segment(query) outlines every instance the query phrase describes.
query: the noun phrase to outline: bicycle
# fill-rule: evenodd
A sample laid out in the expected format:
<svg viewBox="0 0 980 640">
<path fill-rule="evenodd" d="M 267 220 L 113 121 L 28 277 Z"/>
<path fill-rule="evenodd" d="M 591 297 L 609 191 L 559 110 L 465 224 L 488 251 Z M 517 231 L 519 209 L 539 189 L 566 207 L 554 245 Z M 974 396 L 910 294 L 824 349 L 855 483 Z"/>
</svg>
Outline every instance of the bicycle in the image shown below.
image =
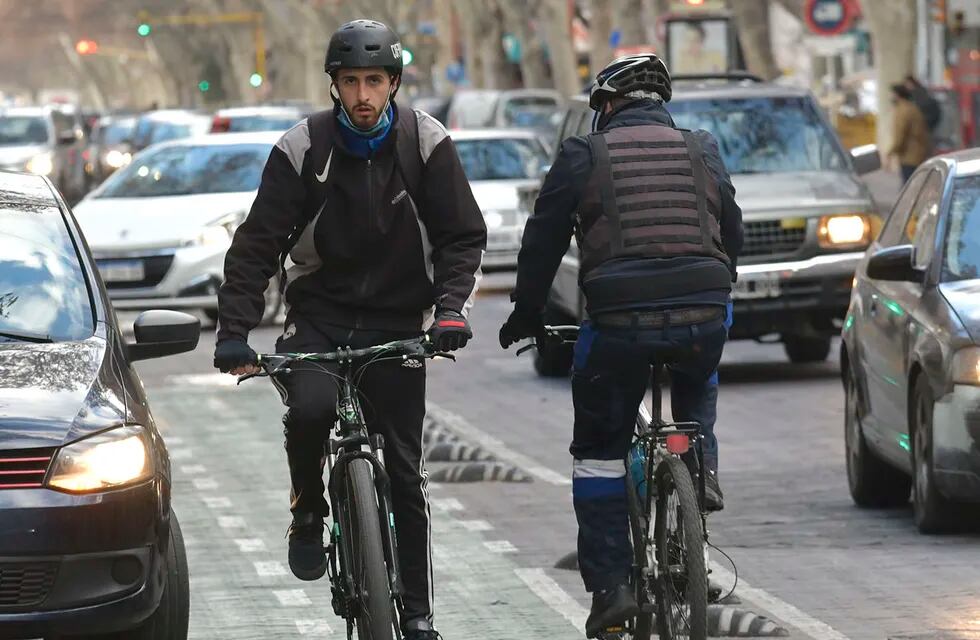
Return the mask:
<svg viewBox="0 0 980 640">
<path fill-rule="evenodd" d="M 346 620 L 348 640 L 352 640 L 355 626 L 358 640 L 401 640 L 399 615 L 403 586 L 398 564 L 395 524 L 390 493 L 390 480 L 384 465 L 384 437 L 380 434 L 368 434 L 357 391 L 358 376 L 366 367 L 383 361 L 441 357 L 456 360 L 451 354 L 436 351 L 426 336 L 359 349 L 344 348 L 324 353 L 259 354 L 257 363 L 262 372 L 239 376 L 238 383 L 254 377 L 271 377 L 288 374 L 295 363 L 339 364 L 337 373 L 321 367 L 322 372 L 338 380 L 337 422 L 327 443 L 324 468 L 328 475 L 327 486 L 333 517 L 327 549 L 328 569 L 334 613 Z"/>
<path fill-rule="evenodd" d="M 656 623 L 656 633 L 663 640 L 686 637 L 695 640 L 707 638 L 708 576 L 708 535 L 704 505 L 705 496 L 701 426 L 696 422 L 667 423 L 663 420 L 660 382 L 664 365 L 659 363 L 652 367 L 650 379 L 653 398 L 651 413 L 641 402 L 636 419 L 633 442 L 626 460 L 626 483 L 631 535 L 634 554 L 631 581 L 641 613 L 622 628 L 607 635 L 610 640 L 628 634 L 635 640 L 650 640 Z M 575 342 L 579 330 L 578 326 L 545 326 L 543 335 L 517 351 L 518 355 L 537 346 L 540 340 L 559 341 L 563 344 Z"/>
</svg>

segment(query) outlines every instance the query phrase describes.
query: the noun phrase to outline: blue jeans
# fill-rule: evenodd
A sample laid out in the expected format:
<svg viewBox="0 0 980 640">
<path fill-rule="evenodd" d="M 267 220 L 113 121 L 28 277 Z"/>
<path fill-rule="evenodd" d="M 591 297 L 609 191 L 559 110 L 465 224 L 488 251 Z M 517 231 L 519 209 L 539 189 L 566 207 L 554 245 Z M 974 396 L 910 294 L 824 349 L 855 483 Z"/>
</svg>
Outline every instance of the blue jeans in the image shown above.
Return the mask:
<svg viewBox="0 0 980 640">
<path fill-rule="evenodd" d="M 586 589 L 591 592 L 611 588 L 628 580 L 632 557 L 629 535 L 624 461 L 631 443 L 637 411 L 646 391 L 651 363 L 680 361 L 670 365 L 672 414 L 675 421 L 698 421 L 706 433 L 711 433 L 716 415 L 717 385 L 712 382 L 727 336 L 726 324 L 720 319 L 708 323 L 655 329 L 597 329 L 588 322 L 583 324 L 575 350 L 572 383 L 575 420 L 573 441 L 570 450 L 573 457 L 573 501 L 579 526 L 578 553 L 580 568 Z"/>
</svg>

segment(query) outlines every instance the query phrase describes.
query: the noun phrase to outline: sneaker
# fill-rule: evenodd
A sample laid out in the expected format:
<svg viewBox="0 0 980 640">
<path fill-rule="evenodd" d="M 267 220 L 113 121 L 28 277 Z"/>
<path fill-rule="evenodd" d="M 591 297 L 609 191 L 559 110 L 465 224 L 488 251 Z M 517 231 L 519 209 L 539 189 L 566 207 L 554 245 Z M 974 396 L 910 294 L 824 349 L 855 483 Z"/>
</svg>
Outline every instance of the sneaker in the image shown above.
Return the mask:
<svg viewBox="0 0 980 640">
<path fill-rule="evenodd" d="M 404 631 L 403 640 L 442 640 L 441 636 L 425 618 L 418 618 L 406 622 L 403 626 Z"/>
<path fill-rule="evenodd" d="M 707 512 L 721 511 L 724 507 L 723 494 L 718 481 L 717 472 L 708 470 L 705 476 L 705 508 Z"/>
<path fill-rule="evenodd" d="M 594 593 L 593 600 L 590 613 L 586 622 L 586 634 L 588 638 L 614 638 L 617 636 L 603 635 L 609 633 L 617 633 L 620 627 L 640 613 L 640 609 L 635 600 L 630 585 L 623 584 L 611 589 Z"/>
<path fill-rule="evenodd" d="M 321 517 L 311 513 L 295 513 L 287 533 L 288 541 L 288 560 L 291 571 L 297 578 L 307 581 L 317 580 L 325 574 L 327 567 L 327 561 L 323 541 L 323 522 Z"/>
</svg>

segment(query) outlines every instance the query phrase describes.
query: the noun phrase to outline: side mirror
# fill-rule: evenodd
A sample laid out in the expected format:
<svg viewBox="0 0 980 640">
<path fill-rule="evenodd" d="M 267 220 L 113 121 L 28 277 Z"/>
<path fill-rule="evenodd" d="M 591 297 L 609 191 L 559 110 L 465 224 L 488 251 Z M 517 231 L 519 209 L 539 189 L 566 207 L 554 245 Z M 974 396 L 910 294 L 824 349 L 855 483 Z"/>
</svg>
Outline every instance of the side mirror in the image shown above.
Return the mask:
<svg viewBox="0 0 980 640">
<path fill-rule="evenodd" d="M 921 282 L 923 275 L 922 271 L 914 267 L 913 259 L 914 249 L 913 245 L 901 245 L 879 250 L 871 256 L 867 264 L 867 276 L 877 280 L 896 281 Z"/>
<path fill-rule="evenodd" d="M 854 147 L 850 152 L 855 170 L 858 175 L 863 175 L 881 169 L 881 159 L 876 145 L 871 144 Z"/>
<path fill-rule="evenodd" d="M 134 324 L 134 334 L 137 342 L 127 344 L 127 353 L 130 361 L 135 361 L 166 356 L 190 351 L 196 348 L 200 335 L 200 320 L 194 316 L 182 312 L 163 310 L 151 310 L 140 313 Z"/>
</svg>

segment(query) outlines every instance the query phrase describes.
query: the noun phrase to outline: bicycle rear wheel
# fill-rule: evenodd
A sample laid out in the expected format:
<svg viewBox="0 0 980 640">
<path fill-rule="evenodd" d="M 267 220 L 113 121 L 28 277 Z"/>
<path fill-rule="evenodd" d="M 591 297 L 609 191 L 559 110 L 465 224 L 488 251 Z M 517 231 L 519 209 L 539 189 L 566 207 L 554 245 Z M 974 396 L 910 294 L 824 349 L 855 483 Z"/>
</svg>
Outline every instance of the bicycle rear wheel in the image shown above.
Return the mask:
<svg viewBox="0 0 980 640">
<path fill-rule="evenodd" d="M 347 468 L 345 508 L 348 532 L 347 537 L 351 556 L 348 565 L 351 569 L 354 588 L 353 596 L 356 602 L 356 626 L 359 640 L 390 640 L 394 637 L 393 616 L 393 606 L 384 553 L 376 492 L 370 463 L 362 458 L 350 462 Z"/>
<path fill-rule="evenodd" d="M 647 500 L 641 495 L 629 474 L 626 480 L 633 553 L 634 558 L 632 580 L 634 596 L 638 605 L 646 611 L 639 614 L 632 622 L 632 640 L 649 640 L 653 633 L 654 624 L 651 609 L 655 601 L 656 586 L 650 577 L 650 567 L 653 563 L 652 551 L 653 547 L 652 527 L 650 518 L 651 514 L 646 512 Z M 652 484 L 647 482 L 648 487 Z"/>
<path fill-rule="evenodd" d="M 660 639 L 689 638 L 693 640 L 704 640 L 707 636 L 707 593 L 708 587 L 704 535 L 695 489 L 689 469 L 680 458 L 667 457 L 658 465 L 655 476 L 658 491 L 654 531 L 656 555 L 658 566 L 657 628 Z"/>
</svg>

